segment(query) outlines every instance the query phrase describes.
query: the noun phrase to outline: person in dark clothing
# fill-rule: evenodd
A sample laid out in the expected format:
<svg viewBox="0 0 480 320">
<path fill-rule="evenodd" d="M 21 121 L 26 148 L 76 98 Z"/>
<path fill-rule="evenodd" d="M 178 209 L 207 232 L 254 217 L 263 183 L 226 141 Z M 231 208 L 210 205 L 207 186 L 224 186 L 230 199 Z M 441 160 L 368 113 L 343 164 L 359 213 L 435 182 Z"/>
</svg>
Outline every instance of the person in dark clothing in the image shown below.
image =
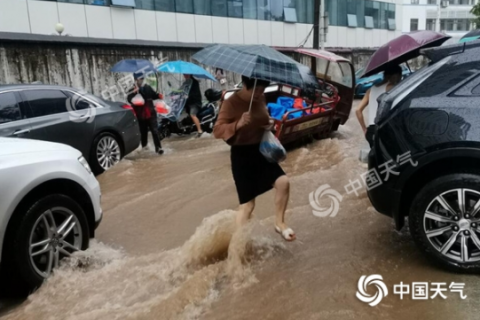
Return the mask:
<svg viewBox="0 0 480 320">
<path fill-rule="evenodd" d="M 200 137 L 203 133 L 200 122 L 197 116 L 202 107 L 202 94 L 201 94 L 199 82 L 194 78 L 190 75 L 186 74 L 184 76 L 185 80 L 185 84 L 190 84 L 190 88 L 188 98 L 186 102 L 186 110 L 192 119 L 195 124 L 198 132 L 196 137 Z"/>
<path fill-rule="evenodd" d="M 142 148 L 146 149 L 148 142 L 148 130 L 151 131 L 155 147 L 155 152 L 159 154 L 164 154 L 159 137 L 157 118 L 157 114 L 152 100 L 163 99 L 163 95 L 157 92 L 150 86 L 144 83 L 144 78 L 143 74 L 134 74 L 135 84 L 133 88 L 128 92 L 132 92 L 127 96 L 127 100 L 133 107 L 137 116 L 140 128 Z M 139 93 L 146 103 L 142 106 L 137 106 L 132 103 L 132 99 Z"/>
</svg>

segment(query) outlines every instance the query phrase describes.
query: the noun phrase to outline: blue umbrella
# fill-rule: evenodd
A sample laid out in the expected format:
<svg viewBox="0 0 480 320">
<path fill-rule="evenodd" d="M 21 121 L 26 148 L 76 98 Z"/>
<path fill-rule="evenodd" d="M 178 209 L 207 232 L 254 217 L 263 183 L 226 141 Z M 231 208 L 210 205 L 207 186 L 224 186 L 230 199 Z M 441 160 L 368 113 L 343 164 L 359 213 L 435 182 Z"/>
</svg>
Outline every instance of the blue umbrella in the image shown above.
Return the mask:
<svg viewBox="0 0 480 320">
<path fill-rule="evenodd" d="M 185 74 L 189 74 L 194 76 L 197 78 L 206 79 L 214 81 L 217 81 L 210 73 L 201 67 L 193 63 L 182 61 L 173 61 L 171 62 L 167 62 L 159 66 L 157 69 L 160 72 L 170 73 Z"/>
<path fill-rule="evenodd" d="M 122 60 L 115 64 L 113 68 L 112 67 L 111 72 L 140 73 L 147 74 L 145 73 L 155 72 L 155 67 L 150 61 L 142 59 L 125 59 L 127 60 Z"/>
</svg>

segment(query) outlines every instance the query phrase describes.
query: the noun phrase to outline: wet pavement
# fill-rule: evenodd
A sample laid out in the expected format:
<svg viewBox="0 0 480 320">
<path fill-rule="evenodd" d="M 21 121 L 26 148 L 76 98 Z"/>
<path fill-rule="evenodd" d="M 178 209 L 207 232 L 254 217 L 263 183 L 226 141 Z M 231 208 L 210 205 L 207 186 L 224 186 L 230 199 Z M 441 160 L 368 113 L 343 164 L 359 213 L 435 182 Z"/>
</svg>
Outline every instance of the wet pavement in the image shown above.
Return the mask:
<svg viewBox="0 0 480 320">
<path fill-rule="evenodd" d="M 273 229 L 273 191 L 259 197 L 252 223 L 237 231 L 233 222 L 238 202 L 230 169 L 228 145 L 209 136 L 198 139 L 191 137 L 174 138 L 163 143 L 167 153 L 159 158 L 150 151 L 137 151 L 126 158 L 121 164 L 99 177 L 103 194 L 104 219 L 97 232 L 97 239 L 86 252 L 80 253 L 56 272 L 40 290 L 2 317 L 8 319 L 352 319 L 450 319 L 454 318 L 477 319 L 480 283 L 477 276 L 448 273 L 430 264 L 415 247 L 407 229 L 396 233 L 391 219 L 374 211 L 363 188 L 358 195 L 346 193 L 344 186 L 367 171 L 367 166 L 358 160 L 360 147 L 364 143 L 360 128 L 353 113 L 350 120 L 328 139 L 309 143 L 290 151 L 286 162 L 281 165 L 291 178 L 291 193 L 287 222 L 296 232 L 298 240 L 292 243 L 284 242 Z M 443 292 L 447 299 L 412 300 L 411 295 L 400 296 L 394 293 L 394 284 L 418 282 L 465 283 L 464 293 L 468 298 L 461 300 L 459 293 Z M 337 215 L 323 218 L 313 216 L 308 195 L 325 183 L 343 196 Z M 377 306 L 372 307 L 356 298 L 357 283 L 361 275 L 381 274 L 389 292 Z M 318 205 L 329 208 L 332 199 L 323 196 Z M 375 285 L 367 287 L 367 294 L 375 295 Z"/>
</svg>

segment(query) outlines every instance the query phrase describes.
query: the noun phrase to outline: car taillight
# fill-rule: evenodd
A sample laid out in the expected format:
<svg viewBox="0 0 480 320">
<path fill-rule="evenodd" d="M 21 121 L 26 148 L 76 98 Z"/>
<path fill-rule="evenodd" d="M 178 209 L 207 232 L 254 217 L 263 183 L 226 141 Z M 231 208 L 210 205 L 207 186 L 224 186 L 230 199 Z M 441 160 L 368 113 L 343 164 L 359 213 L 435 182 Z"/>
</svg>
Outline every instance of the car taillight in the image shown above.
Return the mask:
<svg viewBox="0 0 480 320">
<path fill-rule="evenodd" d="M 132 106 L 131 106 L 127 104 L 121 106 L 123 107 L 121 108 L 131 110 L 135 116 L 136 118 L 136 113 Z"/>
</svg>

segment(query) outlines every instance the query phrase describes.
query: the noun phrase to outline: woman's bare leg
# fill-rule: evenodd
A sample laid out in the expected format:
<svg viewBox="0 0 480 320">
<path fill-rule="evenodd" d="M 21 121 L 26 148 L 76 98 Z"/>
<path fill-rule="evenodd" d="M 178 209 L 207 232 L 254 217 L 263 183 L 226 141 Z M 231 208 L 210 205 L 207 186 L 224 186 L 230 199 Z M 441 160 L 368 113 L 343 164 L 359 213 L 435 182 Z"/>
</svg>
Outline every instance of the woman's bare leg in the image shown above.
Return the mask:
<svg viewBox="0 0 480 320">
<path fill-rule="evenodd" d="M 288 204 L 290 191 L 290 185 L 289 178 L 285 175 L 278 178 L 275 183 L 274 186 L 276 190 L 275 200 L 276 214 L 276 226 L 283 230 L 287 228 L 287 226 L 285 223 L 285 212 Z"/>
<path fill-rule="evenodd" d="M 236 218 L 237 226 L 239 226 L 240 227 L 247 223 L 251 216 L 255 207 L 255 199 L 252 200 L 242 205 L 241 206 L 240 210 L 237 214 L 237 220 Z"/>
</svg>

